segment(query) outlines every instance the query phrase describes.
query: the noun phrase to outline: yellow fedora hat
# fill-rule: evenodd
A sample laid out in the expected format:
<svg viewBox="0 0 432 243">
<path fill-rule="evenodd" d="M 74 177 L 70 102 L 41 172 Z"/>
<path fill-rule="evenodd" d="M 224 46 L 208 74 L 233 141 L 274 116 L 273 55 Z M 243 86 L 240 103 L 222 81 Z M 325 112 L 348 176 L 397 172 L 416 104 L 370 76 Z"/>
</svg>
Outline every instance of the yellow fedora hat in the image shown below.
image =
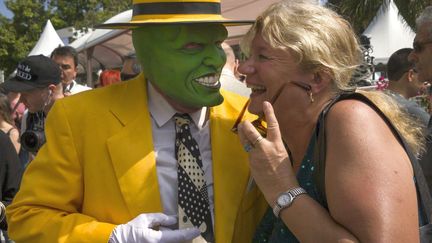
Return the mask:
<svg viewBox="0 0 432 243">
<path fill-rule="evenodd" d="M 97 25 L 95 28 L 114 29 L 128 29 L 150 24 L 170 24 L 174 23 L 179 24 L 208 23 L 220 23 L 228 26 L 245 25 L 252 24 L 255 20 L 233 20 L 222 17 L 221 12 L 221 0 L 133 0 L 133 9 L 132 18 L 129 22 L 111 23 Z"/>
</svg>

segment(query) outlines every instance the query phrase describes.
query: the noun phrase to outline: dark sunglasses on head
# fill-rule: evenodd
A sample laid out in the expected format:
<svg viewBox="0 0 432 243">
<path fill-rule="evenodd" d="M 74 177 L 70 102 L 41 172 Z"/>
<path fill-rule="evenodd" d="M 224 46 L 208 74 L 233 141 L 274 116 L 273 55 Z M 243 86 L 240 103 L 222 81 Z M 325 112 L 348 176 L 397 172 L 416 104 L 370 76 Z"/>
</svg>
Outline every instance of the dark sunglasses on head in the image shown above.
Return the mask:
<svg viewBox="0 0 432 243">
<path fill-rule="evenodd" d="M 425 46 L 432 43 L 432 40 L 423 42 L 418 42 L 414 41 L 413 44 L 413 46 L 414 52 L 419 53 L 420 53 L 424 50 Z"/>
<path fill-rule="evenodd" d="M 311 91 L 311 86 L 305 83 L 296 81 L 291 81 L 282 85 L 282 86 L 275 95 L 270 102 L 273 105 L 285 87 L 288 83 L 291 83 L 307 91 Z M 267 128 L 264 124 L 263 117 L 258 117 L 257 119 L 251 122 L 251 123 L 261 135 L 261 136 L 266 137 L 267 132 Z M 246 111 L 250 102 L 250 98 L 245 104 L 242 109 L 231 130 L 233 132 L 236 134 L 238 133 L 238 126 L 242 121 Z"/>
</svg>

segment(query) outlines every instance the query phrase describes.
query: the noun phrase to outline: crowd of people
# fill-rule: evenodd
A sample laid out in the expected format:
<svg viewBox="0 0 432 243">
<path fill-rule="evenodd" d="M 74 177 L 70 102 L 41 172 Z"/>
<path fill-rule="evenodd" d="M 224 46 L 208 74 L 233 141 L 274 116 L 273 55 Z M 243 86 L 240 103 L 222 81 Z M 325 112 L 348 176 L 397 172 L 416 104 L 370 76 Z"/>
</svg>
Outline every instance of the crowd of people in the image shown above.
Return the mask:
<svg viewBox="0 0 432 243">
<path fill-rule="evenodd" d="M 68 46 L 55 48 L 50 57 L 40 55 L 27 57 L 18 63 L 15 75 L 0 85 L 0 242 L 159 242 L 163 243 L 200 242 L 426 242 L 432 234 L 432 201 L 429 189 L 432 185 L 432 123 L 429 113 L 414 98 L 428 92 L 432 75 L 432 6 L 425 9 L 417 19 L 417 33 L 412 48 L 402 48 L 391 55 L 387 64 L 388 86 L 386 90 L 356 89 L 351 79 L 363 60 L 361 46 L 349 22 L 332 10 L 308 0 L 284 0 L 271 5 L 254 20 L 238 20 L 221 17 L 220 1 L 208 0 L 197 2 L 174 1 L 133 1 L 133 15 L 130 22 L 101 24 L 98 28 L 131 29 L 135 52 L 125 57 L 122 68 L 102 70 L 93 89 L 77 82 L 78 57 L 76 50 Z M 239 45 L 246 58 L 241 62 L 227 41 L 227 26 L 245 25 L 250 27 Z M 424 170 L 418 174 L 417 159 Z M 426 188 L 427 197 L 419 192 Z"/>
</svg>

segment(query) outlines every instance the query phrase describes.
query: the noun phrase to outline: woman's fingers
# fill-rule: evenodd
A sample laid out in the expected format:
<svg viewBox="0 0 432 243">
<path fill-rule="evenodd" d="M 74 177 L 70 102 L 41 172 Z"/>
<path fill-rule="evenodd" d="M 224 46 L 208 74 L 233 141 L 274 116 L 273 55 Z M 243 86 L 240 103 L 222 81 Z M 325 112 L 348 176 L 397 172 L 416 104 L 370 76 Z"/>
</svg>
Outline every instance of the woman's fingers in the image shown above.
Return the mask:
<svg viewBox="0 0 432 243">
<path fill-rule="evenodd" d="M 246 152 L 248 152 L 259 144 L 263 138 L 262 137 L 253 125 L 248 121 L 243 121 L 245 122 L 240 123 L 238 127 L 238 132 L 240 140 Z"/>
<path fill-rule="evenodd" d="M 269 102 L 265 101 L 263 104 L 263 109 L 265 116 L 267 124 L 267 139 L 270 141 L 276 141 L 280 140 L 281 137 L 278 122 L 274 113 L 273 107 L 272 106 Z"/>
<path fill-rule="evenodd" d="M 245 121 L 240 123 L 238 127 L 239 134 L 240 140 L 243 145 L 244 149 L 248 152 L 253 148 L 258 146 L 264 139 L 260 134 L 256 128 L 249 121 Z M 267 134 L 266 139 L 273 142 L 279 141 L 281 137 L 278 123 L 274 113 L 273 107 L 269 102 L 265 101 L 263 104 L 263 110 L 266 118 L 267 124 Z"/>
</svg>

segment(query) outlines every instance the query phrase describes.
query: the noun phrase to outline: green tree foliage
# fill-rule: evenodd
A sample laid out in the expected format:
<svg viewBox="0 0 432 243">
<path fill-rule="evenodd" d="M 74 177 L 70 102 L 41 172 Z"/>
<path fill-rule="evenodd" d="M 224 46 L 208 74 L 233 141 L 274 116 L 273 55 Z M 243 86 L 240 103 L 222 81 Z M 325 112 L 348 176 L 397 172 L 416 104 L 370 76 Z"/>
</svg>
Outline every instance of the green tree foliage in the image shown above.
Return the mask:
<svg viewBox="0 0 432 243">
<path fill-rule="evenodd" d="M 18 2 L 5 0 L 5 4 L 14 14 L 13 20 L 9 20 L 2 16 L 0 20 L 0 69 L 5 70 L 8 75 L 14 68 L 19 59 L 24 58 L 37 40 L 42 29 L 41 22 L 45 20 L 46 15 L 43 4 L 39 1 L 29 0 L 22 0 Z"/>
<path fill-rule="evenodd" d="M 50 10 L 54 15 L 51 20 L 56 28 L 61 28 L 73 25 L 77 29 L 83 29 L 90 28 L 105 21 L 116 14 L 128 9 L 131 8 L 131 0 L 73 0 L 75 1 L 67 0 L 51 0 L 49 6 Z"/>
<path fill-rule="evenodd" d="M 23 59 L 31 50 L 36 43 L 42 32 L 47 20 L 50 19 L 55 29 L 59 29 L 71 26 L 78 30 L 85 30 L 103 22 L 120 12 L 131 8 L 131 0 L 35 0 L 34 0 L 5 0 L 5 4 L 9 10 L 13 13 L 13 19 L 8 19 L 0 15 L 0 70 L 5 70 L 6 76 L 13 71 L 19 60 Z"/>
</svg>

